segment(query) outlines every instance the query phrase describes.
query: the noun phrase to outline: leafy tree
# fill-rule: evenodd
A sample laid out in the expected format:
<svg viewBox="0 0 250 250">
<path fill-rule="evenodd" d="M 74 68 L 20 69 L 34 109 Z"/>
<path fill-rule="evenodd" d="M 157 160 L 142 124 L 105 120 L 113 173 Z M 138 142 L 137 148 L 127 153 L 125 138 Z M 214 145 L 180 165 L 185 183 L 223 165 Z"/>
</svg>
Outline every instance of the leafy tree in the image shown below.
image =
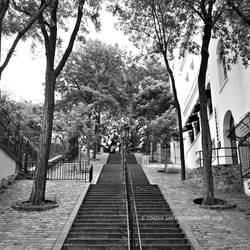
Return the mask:
<svg viewBox="0 0 250 250">
<path fill-rule="evenodd" d="M 89 163 L 90 157 L 90 147 L 91 143 L 95 140 L 95 134 L 94 125 L 95 125 L 93 117 L 93 109 L 92 105 L 86 105 L 86 103 L 81 103 L 81 102 L 76 105 L 74 104 L 71 108 L 66 111 L 60 110 L 59 112 L 55 112 L 54 131 L 65 133 L 69 135 L 68 137 L 72 137 L 74 135 L 78 137 L 79 143 L 87 145 L 87 159 Z"/>
<path fill-rule="evenodd" d="M 170 79 L 178 118 L 179 135 L 181 162 L 181 177 L 183 181 L 185 178 L 185 161 L 183 139 L 181 110 L 176 90 L 174 73 L 171 67 L 171 62 L 174 58 L 174 51 L 181 39 L 182 35 L 182 29 L 185 24 L 186 16 L 182 9 L 179 5 L 179 1 L 175 1 L 169 0 L 165 1 L 157 0 L 142 0 L 138 1 L 132 0 L 127 0 L 118 5 L 117 1 L 111 5 L 111 11 L 119 16 L 119 23 L 125 34 L 128 34 L 135 45 L 148 54 L 152 55 L 153 54 L 159 55 L 164 61 L 167 73 Z M 193 44 L 189 46 L 190 50 L 196 50 L 196 46 Z M 113 2 L 115 1 L 109 0 Z"/>
<path fill-rule="evenodd" d="M 8 64 L 14 52 L 17 45 L 21 39 L 25 37 L 25 36 L 28 31 L 38 18 L 48 6 L 53 1 L 51 0 L 47 1 L 43 1 L 40 7 L 36 13 L 28 18 L 20 15 L 16 9 L 17 5 L 14 0 L 2 0 L 0 3 L 0 62 L 2 55 L 2 35 L 9 36 L 17 34 L 4 59 L 2 64 L 0 66 L 0 79 L 2 74 L 2 73 Z"/>
<path fill-rule="evenodd" d="M 243 22 L 249 26 L 250 24 L 250 5 L 248 0 L 227 0 L 228 7 L 229 5 L 237 15 L 241 18 Z"/>
<path fill-rule="evenodd" d="M 86 22 L 90 16 L 94 21 L 98 17 L 97 10 L 99 4 L 99 0 L 91 0 L 87 1 L 81 0 L 72 2 L 53 0 L 49 7 L 38 17 L 38 23 L 30 29 L 30 33 L 34 39 L 44 42 L 46 61 L 45 84 L 45 94 L 42 133 L 38 161 L 38 165 L 36 169 L 36 173 L 30 198 L 30 203 L 37 205 L 42 203 L 45 199 L 46 177 L 46 170 L 48 165 L 48 161 L 50 149 L 53 122 L 54 104 L 56 81 L 64 66 L 71 52 L 81 24 L 82 19 Z M 62 41 L 58 34 L 58 28 L 61 28 L 65 31 L 67 31 L 66 19 L 74 16 L 77 18 L 67 46 L 63 53 L 61 49 L 58 56 L 57 49 L 61 47 Z M 36 2 L 31 3 L 24 0 L 18 2 L 17 7 L 22 15 L 30 16 L 45 3 L 45 0 L 41 0 L 40 3 Z M 82 31 L 86 31 L 86 25 L 82 27 Z M 85 9 L 83 9 L 83 5 L 87 5 Z"/>
<path fill-rule="evenodd" d="M 96 139 L 94 145 L 93 159 L 95 157 L 97 151 L 98 151 L 100 140 L 101 113 L 108 111 L 111 112 L 116 112 L 120 109 L 125 109 L 126 107 L 125 103 L 128 103 L 126 92 L 124 89 L 124 72 L 123 52 L 116 46 L 108 45 L 98 40 L 88 40 L 85 45 L 80 45 L 70 58 L 58 81 L 58 91 L 61 95 L 61 99 L 60 103 L 67 103 L 66 106 L 70 104 L 82 102 L 92 106 L 92 117 L 95 123 L 95 129 Z"/>
<path fill-rule="evenodd" d="M 188 10 L 192 18 L 188 19 L 191 23 L 189 32 L 193 33 L 200 28 L 203 35 L 201 49 L 200 51 L 201 57 L 198 79 L 198 86 L 200 102 L 201 129 L 202 141 L 203 167 L 204 185 L 203 204 L 208 205 L 214 204 L 214 192 L 212 170 L 211 166 L 212 154 L 212 146 L 210 130 L 207 113 L 206 81 L 206 77 L 209 55 L 209 46 L 212 36 L 224 34 L 225 46 L 230 52 L 234 53 L 234 58 L 228 61 L 230 63 L 237 62 L 237 57 L 242 56 L 246 66 L 249 61 L 249 46 L 248 32 L 245 35 L 241 34 L 241 40 L 238 40 L 233 36 L 234 32 L 229 25 L 228 18 L 228 12 L 229 10 L 226 2 L 218 0 L 190 0 L 181 2 Z"/>
<path fill-rule="evenodd" d="M 154 136 L 157 140 L 162 142 L 164 147 L 167 149 L 169 146 L 171 139 L 176 133 L 177 135 L 176 112 L 172 106 L 170 106 L 168 110 L 167 110 L 162 114 L 151 121 L 150 127 Z M 165 170 L 166 172 L 167 164 L 167 154 L 166 152 L 165 159 Z"/>
<path fill-rule="evenodd" d="M 140 116 L 145 118 L 144 122 L 145 126 L 146 142 L 146 153 L 149 153 L 150 133 L 151 132 L 150 125 L 152 121 L 158 116 L 160 116 L 164 113 L 170 108 L 173 103 L 172 95 L 170 92 L 170 87 L 164 81 L 156 80 L 150 77 L 145 77 L 139 84 L 140 88 L 141 88 L 138 94 L 134 95 L 133 113 L 136 118 Z"/>
</svg>

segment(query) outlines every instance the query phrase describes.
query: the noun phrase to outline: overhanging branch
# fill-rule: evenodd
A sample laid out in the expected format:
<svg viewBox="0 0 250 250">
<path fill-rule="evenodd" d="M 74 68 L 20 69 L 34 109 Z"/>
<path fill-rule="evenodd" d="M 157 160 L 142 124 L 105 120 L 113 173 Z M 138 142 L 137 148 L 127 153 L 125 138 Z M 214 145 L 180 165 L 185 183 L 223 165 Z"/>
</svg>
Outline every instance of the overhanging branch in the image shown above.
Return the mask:
<svg viewBox="0 0 250 250">
<path fill-rule="evenodd" d="M 43 12 L 46 7 L 53 1 L 51 0 L 49 1 L 48 1 L 43 5 L 42 6 L 39 10 L 37 14 L 32 18 L 26 26 L 25 28 L 24 28 L 19 32 L 18 33 L 8 53 L 7 54 L 5 59 L 3 63 L 0 68 L 0 77 L 2 73 L 4 69 L 5 69 L 9 62 L 11 57 L 14 52 L 17 45 L 19 41 L 30 28 L 33 24 L 39 17 Z"/>
<path fill-rule="evenodd" d="M 83 13 L 83 6 L 85 2 L 85 0 L 80 2 L 78 6 L 78 10 L 77 19 L 72 33 L 70 38 L 69 43 L 66 49 L 64 54 L 61 59 L 55 71 L 55 74 L 57 78 L 63 68 L 72 50 L 76 36 L 79 30 Z"/>
</svg>

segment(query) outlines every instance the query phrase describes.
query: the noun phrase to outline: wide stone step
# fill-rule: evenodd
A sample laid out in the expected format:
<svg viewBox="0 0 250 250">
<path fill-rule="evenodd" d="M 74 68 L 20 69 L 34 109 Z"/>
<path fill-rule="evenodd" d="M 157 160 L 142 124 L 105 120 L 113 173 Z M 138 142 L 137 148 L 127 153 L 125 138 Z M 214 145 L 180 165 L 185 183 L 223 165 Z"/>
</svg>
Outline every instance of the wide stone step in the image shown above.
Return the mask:
<svg viewBox="0 0 250 250">
<path fill-rule="evenodd" d="M 151 205 L 156 205 L 158 204 L 164 206 L 168 206 L 168 205 L 165 200 L 153 199 L 147 199 L 135 198 L 135 201 L 136 205 L 145 205 L 149 206 L 149 205 L 153 206 Z"/>
<path fill-rule="evenodd" d="M 110 238 L 111 239 L 103 238 L 94 239 L 76 238 L 69 238 L 67 241 L 68 244 L 88 245 L 100 245 L 111 244 L 126 245 L 128 240 L 127 241 L 127 237 L 122 238 L 124 239 Z"/>
<path fill-rule="evenodd" d="M 179 228 L 179 225 L 175 223 L 150 223 L 144 222 L 146 223 L 140 223 L 139 225 L 140 229 L 151 229 L 166 228 L 166 229 L 169 228 Z"/>
<path fill-rule="evenodd" d="M 87 232 L 89 233 L 83 232 L 72 232 L 69 234 L 69 238 L 73 238 L 90 239 L 100 239 L 98 238 L 105 239 L 122 239 L 127 238 L 125 239 L 129 238 L 127 237 L 128 235 L 124 233 L 120 233 L 118 232 L 114 233 L 108 232 L 102 232 L 96 233 L 98 232 L 93 233 Z"/>
<path fill-rule="evenodd" d="M 120 220 L 124 219 L 123 220 L 127 218 L 126 214 L 124 215 L 125 214 L 117 215 L 111 215 L 105 214 L 105 216 L 101 215 L 94 215 L 88 214 L 90 215 L 86 214 L 77 214 L 76 219 L 79 220 L 79 219 L 84 220 L 84 219 L 89 220 L 101 220 L 99 221 L 104 220 L 111 219 L 116 220 Z"/>
<path fill-rule="evenodd" d="M 70 233 L 78 233 L 83 234 L 88 233 L 95 234 L 99 234 L 104 232 L 110 234 L 114 233 L 127 234 L 127 227 L 121 228 L 119 224 L 119 227 L 108 228 L 102 227 L 103 228 L 98 227 L 86 228 L 88 227 L 80 228 L 72 228 L 70 231 Z"/>
<path fill-rule="evenodd" d="M 113 210 L 109 209 L 105 209 L 107 210 L 103 209 L 97 210 L 85 209 L 81 209 L 78 213 L 78 215 L 126 215 L 126 211 L 125 210 L 121 210 L 117 209 L 118 210 L 111 209 Z"/>
<path fill-rule="evenodd" d="M 72 244 L 66 243 L 62 249 L 63 250 L 97 250 L 127 250 L 128 248 L 128 246 L 127 245 L 119 244 L 93 244 L 89 245 L 85 244 L 84 245 L 80 244 Z"/>
<path fill-rule="evenodd" d="M 138 212 L 139 211 L 143 211 L 141 212 L 146 211 L 167 211 L 172 210 L 167 206 L 157 206 L 159 207 L 151 206 L 146 207 L 144 206 L 136 206 Z"/>
<path fill-rule="evenodd" d="M 126 209 L 125 204 L 121 206 L 111 206 L 113 207 L 105 206 L 81 206 L 80 209 L 82 211 L 94 211 L 92 210 L 97 211 L 126 211 Z"/>
<path fill-rule="evenodd" d="M 185 238 L 185 234 L 183 233 L 141 233 L 140 235 L 142 239 L 147 239 L 151 238 L 155 239 L 162 238 L 168 238 L 172 239 L 179 238 L 177 239 Z"/>
<path fill-rule="evenodd" d="M 164 200 L 161 196 L 160 198 L 155 196 L 149 197 L 151 196 L 135 196 L 135 201 L 141 200 L 152 201 L 164 201 Z"/>
<path fill-rule="evenodd" d="M 120 229 L 127 228 L 127 224 L 125 223 L 118 223 L 114 222 L 110 223 L 100 222 L 92 223 L 94 222 L 74 222 L 72 226 L 72 228 L 76 229 L 85 228 L 91 229 L 95 228 L 106 229 Z"/>
<path fill-rule="evenodd" d="M 113 200 L 115 201 L 109 200 L 101 200 L 103 201 L 98 200 L 90 199 L 92 200 L 88 200 L 84 201 L 84 204 L 95 204 L 99 205 L 97 204 L 101 205 L 110 204 L 112 205 L 113 204 L 125 204 L 125 201 L 121 200 Z"/>
<path fill-rule="evenodd" d="M 187 240 L 188 239 L 182 238 L 167 238 L 169 239 L 163 238 L 165 239 L 157 238 L 158 239 L 154 238 L 151 237 L 146 239 L 141 239 L 142 243 L 142 245 L 154 245 L 155 243 L 158 244 L 163 244 L 167 246 L 167 245 L 176 244 L 184 244 L 188 243 Z"/>
<path fill-rule="evenodd" d="M 191 246 L 188 244 L 173 244 L 169 246 L 168 244 L 168 246 L 164 244 L 159 244 L 155 243 L 152 245 L 145 245 L 144 243 L 143 248 L 143 250 L 191 250 Z"/>
<path fill-rule="evenodd" d="M 169 224 L 173 224 L 178 222 L 175 220 L 169 220 L 161 219 L 163 220 L 159 219 L 150 219 L 152 220 L 144 219 L 139 219 L 138 222 L 139 220 L 139 224 L 140 226 L 146 224 L 152 224 L 150 225 L 159 224 L 164 224 L 162 225 L 166 224 L 164 225 Z"/>
<path fill-rule="evenodd" d="M 166 216 L 165 220 L 166 219 L 170 219 L 168 218 L 171 217 L 173 214 L 171 210 L 170 209 L 167 209 L 159 211 L 152 210 L 148 210 L 140 211 L 142 210 L 137 210 L 138 215 L 142 216 L 143 215 L 147 215 L 151 217 L 156 216 Z"/>
<path fill-rule="evenodd" d="M 159 227 L 157 228 L 154 227 L 150 228 L 146 228 L 140 227 L 140 230 L 141 234 L 164 234 L 162 233 L 177 234 L 182 233 L 182 232 L 181 228 L 167 227 L 167 224 L 166 227 L 160 228 Z"/>
<path fill-rule="evenodd" d="M 112 196 L 87 196 L 86 198 L 86 202 L 87 201 L 97 200 L 102 202 L 103 201 L 119 201 L 124 200 L 125 202 L 125 197 L 117 196 L 118 197 Z"/>
<path fill-rule="evenodd" d="M 104 207 L 116 208 L 120 207 L 124 208 L 126 207 L 126 203 L 124 202 L 103 202 L 97 203 L 99 202 L 86 201 L 86 203 L 82 204 L 81 208 L 82 207 L 86 207 L 90 208 L 94 207 L 93 208 L 101 207 L 106 208 Z"/>
<path fill-rule="evenodd" d="M 111 198 L 109 197 L 120 198 L 122 197 L 123 198 L 125 197 L 125 193 L 117 193 L 119 194 L 115 193 L 117 194 L 107 193 L 96 192 L 92 194 L 93 193 L 91 193 L 85 196 L 85 198 L 91 197 L 95 197 L 99 198 L 100 197 L 104 197 L 104 198 L 106 197 Z"/>
<path fill-rule="evenodd" d="M 123 224 L 121 223 L 125 222 L 125 219 L 121 218 L 121 219 L 108 218 L 96 219 L 92 219 L 84 218 L 84 219 L 77 217 L 77 219 L 74 223 L 78 224 L 81 223 L 94 223 L 92 224 L 97 223 L 119 223 Z"/>
</svg>

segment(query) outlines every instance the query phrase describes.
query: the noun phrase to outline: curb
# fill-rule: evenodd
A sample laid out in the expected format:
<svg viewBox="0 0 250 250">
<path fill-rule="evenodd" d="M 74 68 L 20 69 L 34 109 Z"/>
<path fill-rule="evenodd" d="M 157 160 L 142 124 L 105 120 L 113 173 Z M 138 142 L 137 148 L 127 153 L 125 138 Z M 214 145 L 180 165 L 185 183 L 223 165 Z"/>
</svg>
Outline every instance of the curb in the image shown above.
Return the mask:
<svg viewBox="0 0 250 250">
<path fill-rule="evenodd" d="M 83 189 L 83 190 L 80 195 L 69 217 L 63 228 L 56 241 L 52 249 L 55 250 L 59 250 L 61 249 L 69 231 L 71 227 L 79 209 L 86 194 L 89 188 L 90 184 L 88 183 Z"/>
</svg>

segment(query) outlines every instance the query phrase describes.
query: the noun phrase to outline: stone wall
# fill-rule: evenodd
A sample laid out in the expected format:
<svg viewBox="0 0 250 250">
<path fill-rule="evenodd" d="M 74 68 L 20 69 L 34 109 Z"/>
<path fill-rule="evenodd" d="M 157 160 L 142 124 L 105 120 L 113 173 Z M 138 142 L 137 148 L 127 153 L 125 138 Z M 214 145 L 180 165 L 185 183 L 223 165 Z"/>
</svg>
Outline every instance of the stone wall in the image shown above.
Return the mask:
<svg viewBox="0 0 250 250">
<path fill-rule="evenodd" d="M 14 174 L 7 177 L 3 178 L 0 179 L 0 193 L 3 192 L 6 188 L 7 190 L 8 185 L 10 185 L 14 183 L 17 176 L 17 174 Z"/>
<path fill-rule="evenodd" d="M 232 192 L 241 192 L 242 190 L 241 176 L 240 165 L 221 165 L 217 166 L 213 166 L 213 171 L 214 185 L 215 191 Z M 202 168 L 198 168 L 188 171 L 187 176 L 187 181 L 190 181 L 195 185 L 201 188 L 203 187 L 203 181 Z"/>
</svg>

